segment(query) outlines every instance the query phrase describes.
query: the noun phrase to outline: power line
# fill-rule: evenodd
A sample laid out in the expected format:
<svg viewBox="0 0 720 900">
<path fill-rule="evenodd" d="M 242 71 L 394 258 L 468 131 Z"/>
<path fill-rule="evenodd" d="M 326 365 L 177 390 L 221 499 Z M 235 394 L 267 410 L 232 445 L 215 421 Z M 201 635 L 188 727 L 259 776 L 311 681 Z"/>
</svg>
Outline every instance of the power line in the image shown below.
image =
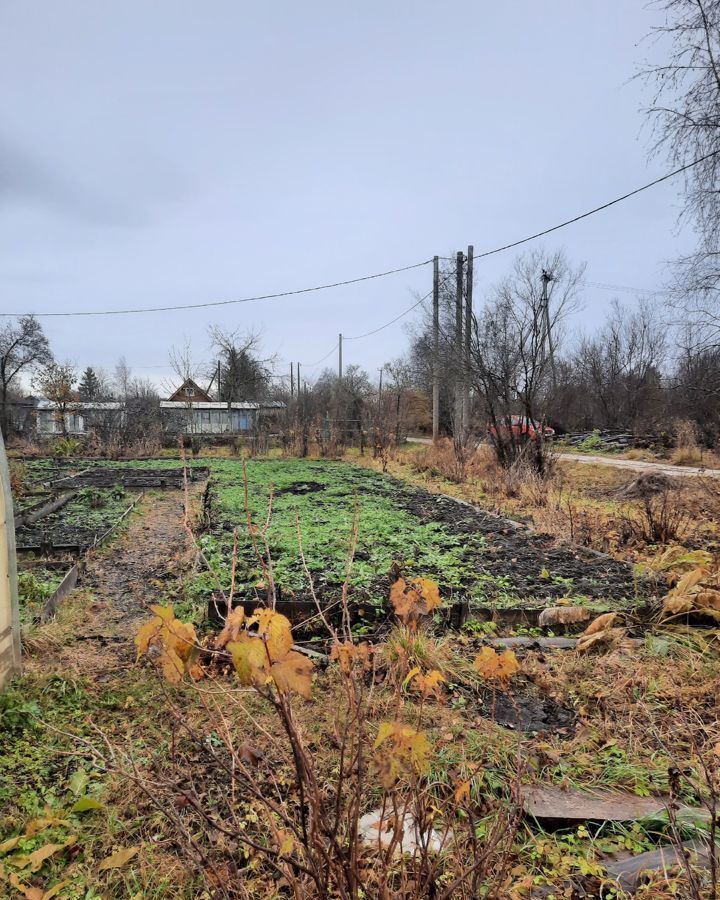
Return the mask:
<svg viewBox="0 0 720 900">
<path fill-rule="evenodd" d="M 668 290 L 658 289 L 647 289 L 623 285 L 588 281 L 583 281 L 582 284 L 587 287 L 592 287 L 597 289 L 644 295 L 655 295 L 670 296 L 674 293 Z"/>
<path fill-rule="evenodd" d="M 430 292 L 419 299 L 414 304 L 394 318 L 382 325 L 368 332 L 355 336 L 344 337 L 344 340 L 349 341 L 358 340 L 376 334 L 395 323 L 415 309 L 432 295 L 432 289 Z"/>
<path fill-rule="evenodd" d="M 338 342 L 336 341 L 332 348 L 328 351 L 325 355 L 315 362 L 311 363 L 300 363 L 304 369 L 311 369 L 315 367 L 323 362 L 329 357 L 333 354 L 338 347 Z"/>
<path fill-rule="evenodd" d="M 159 307 L 93 311 L 55 312 L 35 313 L 36 317 L 81 317 L 136 314 L 206 308 L 288 297 L 340 287 L 376 279 L 426 266 L 433 262 L 431 258 L 423 261 L 377 273 L 311 287 L 236 299 Z M 489 250 L 474 254 L 473 260 L 481 259 L 522 245 L 559 230 L 609 208 L 680 174 L 718 154 L 720 151 L 713 151 L 658 178 L 592 209 L 531 235 Z M 376 330 L 351 339 L 358 339 L 363 336 L 369 336 L 394 323 L 390 321 Z M 28 313 L 0 313 L 1 316 L 14 317 Z M 423 301 L 419 301 L 406 312 L 409 312 Z"/>
<path fill-rule="evenodd" d="M 422 267 L 431 263 L 433 259 L 429 259 L 409 265 L 396 268 L 382 272 L 310 287 L 237 299 L 214 301 L 200 303 L 157 307 L 95 311 L 52 312 L 36 313 L 31 314 L 39 318 L 54 317 L 83 317 L 150 313 L 214 307 L 281 298 L 336 288 L 376 279 Z M 0 315 L 7 317 L 14 317 L 31 313 L 1 313 Z"/>
<path fill-rule="evenodd" d="M 636 195 L 680 174 L 685 171 L 718 154 L 720 150 L 716 150 L 704 156 L 674 170 L 652 181 L 599 206 L 556 225 L 519 240 L 488 251 L 473 255 L 474 260 L 483 258 L 513 248 L 551 233 L 593 215 Z"/>
</svg>

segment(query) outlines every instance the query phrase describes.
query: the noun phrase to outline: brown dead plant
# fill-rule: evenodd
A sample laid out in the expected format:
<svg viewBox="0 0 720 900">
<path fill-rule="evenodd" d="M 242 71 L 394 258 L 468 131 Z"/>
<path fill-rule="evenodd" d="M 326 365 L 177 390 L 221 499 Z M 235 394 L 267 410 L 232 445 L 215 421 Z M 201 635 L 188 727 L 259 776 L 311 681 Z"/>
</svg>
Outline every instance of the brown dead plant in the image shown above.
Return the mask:
<svg viewBox="0 0 720 900">
<path fill-rule="evenodd" d="M 376 680 L 378 647 L 352 639 L 348 587 L 357 534 L 359 509 L 355 515 L 349 540 L 340 625 L 319 602 L 303 556 L 301 524 L 298 520 L 298 548 L 330 647 L 325 674 L 318 671 L 315 659 L 295 645 L 290 620 L 275 610 L 267 532 L 272 516 L 272 497 L 264 524 L 256 527 L 246 506 L 246 523 L 269 590 L 250 615 L 214 575 L 228 611 L 221 634 L 200 640 L 192 626 L 177 619 L 170 607 L 157 607 L 137 636 L 138 657 L 157 674 L 163 713 L 168 723 L 168 746 L 159 749 L 150 765 L 103 733 L 83 745 L 103 766 L 134 787 L 164 819 L 184 861 L 202 875 L 212 896 L 230 898 L 282 894 L 301 900 L 359 900 L 364 897 L 440 900 L 504 897 L 511 878 L 512 850 L 521 814 L 518 783 L 507 785 L 507 801 L 479 826 L 481 781 L 465 780 L 448 793 L 433 776 L 432 704 L 443 702 L 444 678 L 440 671 L 416 668 L 380 696 Z M 399 614 L 416 635 L 418 619 L 439 603 L 437 584 L 419 579 L 398 584 L 394 597 Z M 503 681 L 514 673 L 506 662 L 485 676 Z M 185 530 L 195 546 L 186 486 Z"/>
</svg>

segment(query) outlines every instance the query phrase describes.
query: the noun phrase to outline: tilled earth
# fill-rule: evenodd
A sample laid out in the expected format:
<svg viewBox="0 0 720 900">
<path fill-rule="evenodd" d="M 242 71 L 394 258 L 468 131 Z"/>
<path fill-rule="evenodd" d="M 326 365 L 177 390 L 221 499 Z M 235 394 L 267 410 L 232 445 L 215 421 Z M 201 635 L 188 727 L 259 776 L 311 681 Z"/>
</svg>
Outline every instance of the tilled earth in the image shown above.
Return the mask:
<svg viewBox="0 0 720 900">
<path fill-rule="evenodd" d="M 553 536 L 536 532 L 524 526 L 445 496 L 403 486 L 400 495 L 400 504 L 424 522 L 438 521 L 453 531 L 473 538 L 466 552 L 472 555 L 479 571 L 493 578 L 506 580 L 508 591 L 534 603 L 565 597 L 569 593 L 612 602 L 629 601 L 645 591 L 638 583 L 629 566 L 610 557 L 579 546 L 560 543 Z M 476 549 L 478 536 L 483 539 L 480 549 Z"/>
</svg>

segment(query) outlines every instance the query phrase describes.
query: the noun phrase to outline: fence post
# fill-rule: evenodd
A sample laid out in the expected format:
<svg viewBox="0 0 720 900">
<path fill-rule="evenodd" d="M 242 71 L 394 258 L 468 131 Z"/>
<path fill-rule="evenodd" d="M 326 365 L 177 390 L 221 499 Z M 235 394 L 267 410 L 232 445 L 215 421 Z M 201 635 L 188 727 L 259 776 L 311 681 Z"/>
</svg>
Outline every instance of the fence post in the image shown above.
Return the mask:
<svg viewBox="0 0 720 900">
<path fill-rule="evenodd" d="M 8 464 L 3 439 L 0 433 L 0 690 L 15 673 L 21 670 L 21 653 L 17 577 L 13 507 Z"/>
</svg>

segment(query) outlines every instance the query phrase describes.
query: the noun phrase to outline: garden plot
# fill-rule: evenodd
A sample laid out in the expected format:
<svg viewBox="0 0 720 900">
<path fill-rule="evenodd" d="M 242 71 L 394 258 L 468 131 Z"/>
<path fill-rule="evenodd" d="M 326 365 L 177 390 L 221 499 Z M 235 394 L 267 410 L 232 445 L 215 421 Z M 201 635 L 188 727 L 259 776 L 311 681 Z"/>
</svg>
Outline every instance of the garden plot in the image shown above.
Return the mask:
<svg viewBox="0 0 720 900">
<path fill-rule="evenodd" d="M 226 591 L 230 588 L 234 534 L 239 548 L 234 583 L 238 600 L 266 599 L 266 574 L 247 531 L 247 514 L 261 528 L 268 518 L 268 499 L 272 492 L 272 509 L 266 536 L 277 599 L 297 602 L 311 612 L 314 607 L 297 541 L 299 527 L 306 563 L 321 601 L 327 606 L 337 601 L 345 579 L 351 533 L 357 515 L 357 539 L 352 567 L 348 578 L 350 597 L 360 618 L 370 622 L 386 614 L 392 567 L 409 577 L 425 576 L 438 582 L 445 605 L 465 603 L 478 608 L 543 608 L 564 600 L 605 610 L 626 608 L 636 601 L 639 589 L 628 566 L 596 553 L 565 544 L 448 498 L 426 492 L 370 470 L 327 461 L 287 460 L 248 461 L 246 491 L 240 462 L 232 460 L 212 460 L 209 502 L 204 505 L 207 522 L 199 543 Z M 215 576 L 205 572 L 195 577 L 187 588 L 195 599 L 211 596 L 216 586 Z"/>
<path fill-rule="evenodd" d="M 120 517 L 134 497 L 126 492 L 123 487 L 104 490 L 89 488 L 83 489 L 73 496 L 59 509 L 27 525 L 23 525 L 16 529 L 16 545 L 18 551 L 49 554 L 58 553 L 80 553 L 94 545 Z"/>
<path fill-rule="evenodd" d="M 27 624 L 53 615 L 61 599 L 76 586 L 80 572 L 79 556 L 102 540 L 120 520 L 139 495 L 127 493 L 122 486 L 109 489 L 86 488 L 60 495 L 61 504 L 56 504 L 45 515 L 33 514 L 29 519 L 15 518 L 28 523 L 16 525 L 16 543 L 18 554 L 18 582 L 21 620 Z"/>
</svg>

